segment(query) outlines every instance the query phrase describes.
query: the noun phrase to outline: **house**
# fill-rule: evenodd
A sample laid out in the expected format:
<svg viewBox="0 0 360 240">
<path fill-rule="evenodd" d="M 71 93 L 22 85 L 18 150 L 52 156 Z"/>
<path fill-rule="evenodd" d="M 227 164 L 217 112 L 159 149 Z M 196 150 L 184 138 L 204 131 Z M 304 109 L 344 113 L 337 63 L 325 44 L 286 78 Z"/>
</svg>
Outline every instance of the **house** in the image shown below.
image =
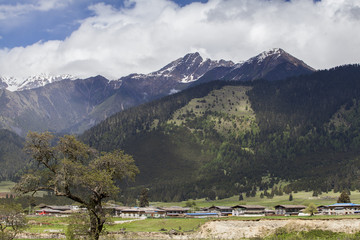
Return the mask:
<svg viewBox="0 0 360 240">
<path fill-rule="evenodd" d="M 121 210 L 121 217 L 124 218 L 159 218 L 164 217 L 166 216 L 166 212 L 163 210 L 158 208 L 146 207 L 136 207 L 132 208 L 126 208 Z"/>
<path fill-rule="evenodd" d="M 117 205 L 111 205 L 109 206 L 104 206 L 103 208 L 106 212 L 112 216 L 118 217 L 121 216 L 121 213 L 123 209 L 126 209 L 130 207 L 121 206 Z"/>
<path fill-rule="evenodd" d="M 360 214 L 360 204 L 348 203 L 334 203 L 336 204 L 328 205 L 324 205 L 317 207 L 319 214 L 326 215 L 349 215 Z"/>
<path fill-rule="evenodd" d="M 232 214 L 232 209 L 233 211 L 232 207 L 222 206 L 212 206 L 208 208 L 209 213 L 210 212 L 217 213 L 221 216 L 231 216 Z"/>
<path fill-rule="evenodd" d="M 0 194 L 0 198 L 15 198 L 15 194 L 10 192 L 1 192 Z"/>
<path fill-rule="evenodd" d="M 190 209 L 191 208 L 187 208 L 174 206 L 172 207 L 164 207 L 158 208 L 165 211 L 167 217 L 180 217 L 185 216 L 185 215 Z"/>
<path fill-rule="evenodd" d="M 245 216 L 243 215 L 252 216 L 265 216 L 265 208 L 264 206 L 256 205 L 237 205 L 232 207 L 232 215 L 235 216 Z"/>
<path fill-rule="evenodd" d="M 66 215 L 78 212 L 80 211 L 80 208 L 77 206 L 66 205 L 66 206 L 47 205 L 45 205 L 41 204 L 39 207 L 39 209 L 34 212 L 39 215 Z"/>
<path fill-rule="evenodd" d="M 306 206 L 302 205 L 279 205 L 275 206 L 275 214 L 278 215 L 283 215 L 287 216 L 294 215 L 299 215 L 300 212 L 306 208 Z"/>
</svg>

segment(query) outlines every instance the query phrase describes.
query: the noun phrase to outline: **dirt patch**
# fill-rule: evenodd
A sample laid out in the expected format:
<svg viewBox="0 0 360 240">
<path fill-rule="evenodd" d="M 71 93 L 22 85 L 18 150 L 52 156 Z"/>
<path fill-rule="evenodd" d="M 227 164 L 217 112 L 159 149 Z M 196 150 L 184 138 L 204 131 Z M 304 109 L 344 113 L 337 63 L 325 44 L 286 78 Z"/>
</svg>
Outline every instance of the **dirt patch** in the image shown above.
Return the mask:
<svg viewBox="0 0 360 240">
<path fill-rule="evenodd" d="M 275 232 L 276 229 L 283 227 L 290 231 L 306 231 L 315 229 L 320 230 L 329 230 L 334 232 L 357 233 L 360 229 L 360 219 L 323 220 L 312 220 L 292 219 L 287 220 L 270 220 L 248 221 L 214 221 L 204 224 L 197 233 L 193 234 L 193 238 L 216 239 L 242 239 L 258 237 L 264 237 Z"/>
</svg>

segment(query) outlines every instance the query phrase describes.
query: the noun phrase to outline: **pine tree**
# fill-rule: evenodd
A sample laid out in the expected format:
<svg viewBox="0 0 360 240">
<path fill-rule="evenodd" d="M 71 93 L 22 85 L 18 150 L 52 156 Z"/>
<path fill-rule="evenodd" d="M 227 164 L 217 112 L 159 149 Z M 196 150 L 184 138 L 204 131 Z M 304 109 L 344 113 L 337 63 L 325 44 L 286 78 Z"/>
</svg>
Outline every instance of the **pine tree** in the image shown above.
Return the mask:
<svg viewBox="0 0 360 240">
<path fill-rule="evenodd" d="M 240 193 L 239 197 L 239 201 L 243 201 L 244 199 L 242 193 Z"/>
<path fill-rule="evenodd" d="M 254 187 L 250 194 L 251 197 L 255 197 L 256 195 L 256 188 Z"/>
<path fill-rule="evenodd" d="M 293 201 L 293 196 L 290 192 L 289 199 L 289 201 Z"/>
<path fill-rule="evenodd" d="M 139 199 L 140 203 L 140 207 L 145 207 L 149 206 L 148 194 L 148 190 L 149 189 L 146 188 L 142 189 Z"/>
<path fill-rule="evenodd" d="M 348 203 L 352 202 L 350 200 L 350 198 L 346 191 L 345 190 L 343 191 L 342 192 L 337 201 L 339 203 Z"/>
</svg>

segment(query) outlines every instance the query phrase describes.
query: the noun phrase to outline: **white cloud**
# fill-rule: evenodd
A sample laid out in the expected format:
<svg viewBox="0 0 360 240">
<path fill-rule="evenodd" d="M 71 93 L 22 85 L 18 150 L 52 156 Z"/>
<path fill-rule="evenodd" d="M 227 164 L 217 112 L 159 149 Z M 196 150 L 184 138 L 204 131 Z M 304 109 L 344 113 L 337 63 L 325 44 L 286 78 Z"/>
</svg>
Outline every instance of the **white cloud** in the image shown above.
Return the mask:
<svg viewBox="0 0 360 240">
<path fill-rule="evenodd" d="M 68 6 L 68 4 L 72 2 L 74 0 L 31 0 L 26 3 L 8 4 L 0 4 L 0 20 L 9 19 L 9 18 L 13 18 L 26 14 L 36 11 L 47 11 L 55 9 L 62 8 Z"/>
<path fill-rule="evenodd" d="M 294 0 L 287 2 L 280 0 L 209 0 L 207 4 L 194 3 L 181 8 L 173 2 L 165 0 L 127 0 L 127 8 L 117 9 L 105 4 L 99 4 L 89 7 L 96 15 L 81 22 L 80 28 L 63 41 L 40 42 L 25 48 L 4 49 L 0 51 L 0 75 L 23 77 L 34 74 L 43 73 L 56 74 L 67 73 L 83 77 L 100 74 L 113 79 L 135 72 L 144 73 L 159 69 L 167 63 L 189 52 L 199 51 L 203 56 L 218 59 L 222 58 L 235 61 L 245 60 L 265 50 L 279 46 L 315 68 L 328 68 L 343 64 L 360 62 L 360 16 L 360 0 L 324 0 L 315 4 L 310 0 Z"/>
</svg>

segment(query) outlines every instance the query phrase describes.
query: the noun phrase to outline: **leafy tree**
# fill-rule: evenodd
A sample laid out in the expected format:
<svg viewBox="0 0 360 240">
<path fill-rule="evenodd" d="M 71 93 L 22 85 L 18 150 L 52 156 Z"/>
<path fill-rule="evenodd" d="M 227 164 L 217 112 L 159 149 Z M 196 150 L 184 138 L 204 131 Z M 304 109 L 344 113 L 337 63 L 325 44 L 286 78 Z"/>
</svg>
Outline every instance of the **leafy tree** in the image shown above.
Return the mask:
<svg viewBox="0 0 360 240">
<path fill-rule="evenodd" d="M 189 200 L 188 200 L 185 205 L 185 207 L 191 207 L 189 208 L 193 207 L 197 207 L 195 206 L 197 205 L 195 201 Z"/>
<path fill-rule="evenodd" d="M 56 196 L 64 196 L 74 201 L 79 203 L 87 209 L 90 224 L 88 233 L 90 238 L 97 240 L 102 232 L 105 221 L 105 212 L 102 206 L 103 199 L 107 198 L 117 193 L 120 189 L 115 185 L 117 181 L 128 178 L 133 180 L 135 176 L 139 171 L 135 165 L 133 158 L 122 151 L 117 150 L 113 152 L 100 154 L 96 151 L 78 140 L 73 136 L 67 135 L 59 139 L 55 146 L 50 145 L 54 138 L 54 136 L 48 132 L 43 133 L 29 132 L 25 146 L 26 151 L 31 154 L 34 163 L 34 169 L 23 175 L 21 179 L 14 188 L 19 193 L 24 193 L 35 192 L 41 190 L 53 191 Z"/>
<path fill-rule="evenodd" d="M 199 208 L 196 203 L 196 202 L 192 200 L 188 200 L 185 205 L 185 207 L 188 207 L 192 209 L 189 211 L 194 212 L 199 210 Z"/>
<path fill-rule="evenodd" d="M 26 227 L 27 222 L 24 213 L 23 215 L 23 210 L 19 204 L 2 204 L 4 205 L 0 205 L 0 239 L 3 240 L 10 240 L 15 238 L 17 234 L 23 231 Z"/>
<path fill-rule="evenodd" d="M 337 201 L 339 203 L 348 203 L 352 202 L 350 200 L 350 198 L 347 192 L 346 191 L 342 191 L 342 192 L 339 197 Z"/>
<path fill-rule="evenodd" d="M 304 211 L 305 213 L 309 213 L 311 215 L 309 216 L 313 216 L 315 213 L 319 212 L 318 211 L 315 205 L 313 204 L 315 203 L 310 203 L 306 209 Z"/>
<path fill-rule="evenodd" d="M 207 196 L 209 200 L 216 200 L 216 194 L 214 190 L 209 190 L 207 195 L 209 196 Z"/>
<path fill-rule="evenodd" d="M 143 188 L 145 189 L 141 189 L 143 190 L 141 191 L 139 199 L 140 203 L 140 207 L 145 207 L 149 206 L 148 188 L 147 190 L 147 188 Z"/>
</svg>

